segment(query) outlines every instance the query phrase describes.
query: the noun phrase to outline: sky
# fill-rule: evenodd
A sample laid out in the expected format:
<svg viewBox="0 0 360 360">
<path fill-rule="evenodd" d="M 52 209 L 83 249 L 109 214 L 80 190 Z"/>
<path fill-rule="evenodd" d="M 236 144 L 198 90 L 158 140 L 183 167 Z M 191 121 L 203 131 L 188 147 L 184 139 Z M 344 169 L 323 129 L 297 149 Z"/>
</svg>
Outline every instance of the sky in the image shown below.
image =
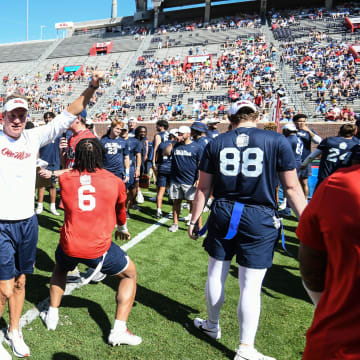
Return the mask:
<svg viewBox="0 0 360 360">
<path fill-rule="evenodd" d="M 27 1 L 29 6 L 29 40 L 40 40 L 41 32 L 41 25 L 44 25 L 43 32 L 43 39 L 54 39 L 57 35 L 55 28 L 55 23 L 68 21 L 77 22 L 98 19 L 103 19 L 111 17 L 112 0 L 4 0 L 0 0 L 0 43 L 9 43 L 13 42 L 26 41 L 26 17 Z M 133 15 L 135 11 L 135 0 L 118 0 L 118 16 L 126 16 Z"/>
</svg>

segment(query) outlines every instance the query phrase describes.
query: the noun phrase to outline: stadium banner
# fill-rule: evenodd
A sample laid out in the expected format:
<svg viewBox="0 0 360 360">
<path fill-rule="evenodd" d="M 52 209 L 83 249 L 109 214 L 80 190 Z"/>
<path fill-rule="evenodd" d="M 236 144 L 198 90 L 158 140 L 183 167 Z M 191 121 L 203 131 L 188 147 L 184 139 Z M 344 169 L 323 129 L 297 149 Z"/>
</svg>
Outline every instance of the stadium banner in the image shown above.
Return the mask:
<svg viewBox="0 0 360 360">
<path fill-rule="evenodd" d="M 72 28 L 74 27 L 74 23 L 72 22 L 63 22 L 61 23 L 56 23 L 55 25 L 55 29 L 59 30 L 62 29 L 67 29 Z"/>
</svg>

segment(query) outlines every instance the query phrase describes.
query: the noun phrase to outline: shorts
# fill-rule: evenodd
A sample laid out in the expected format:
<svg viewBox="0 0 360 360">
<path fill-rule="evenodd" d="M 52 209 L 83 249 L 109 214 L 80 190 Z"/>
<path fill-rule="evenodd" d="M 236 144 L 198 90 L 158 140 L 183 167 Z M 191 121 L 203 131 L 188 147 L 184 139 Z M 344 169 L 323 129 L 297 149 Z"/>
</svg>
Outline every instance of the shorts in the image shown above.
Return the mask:
<svg viewBox="0 0 360 360">
<path fill-rule="evenodd" d="M 300 179 L 303 178 L 309 178 L 312 174 L 312 168 L 311 163 L 304 169 L 300 169 L 298 174 Z"/>
<path fill-rule="evenodd" d="M 129 181 L 126 183 L 125 184 L 127 190 L 133 189 L 135 185 L 135 169 L 130 168 L 129 177 Z"/>
<path fill-rule="evenodd" d="M 169 189 L 169 198 L 172 200 L 183 200 L 183 199 L 191 201 L 194 200 L 196 189 L 193 185 L 182 184 L 176 183 L 171 183 Z"/>
<path fill-rule="evenodd" d="M 156 186 L 159 187 L 168 187 L 170 183 L 170 180 L 171 174 L 159 173 L 158 173 L 157 177 Z"/>
<path fill-rule="evenodd" d="M 275 210 L 266 206 L 256 205 L 245 205 L 237 231 L 233 239 L 224 239 L 228 231 L 234 203 L 226 200 L 218 200 L 213 203 L 211 213 L 208 220 L 208 233 L 203 243 L 203 246 L 210 256 L 218 260 L 231 260 L 236 254 L 236 260 L 239 265 L 249 268 L 262 269 L 271 267 L 275 247 L 280 235 L 280 229 L 277 225 Z"/>
<path fill-rule="evenodd" d="M 21 274 L 32 274 L 33 272 L 36 258 L 36 250 L 38 238 L 38 223 L 37 216 L 35 215 L 27 219 L 14 221 L 6 220 L 0 220 L 0 280 L 9 280 Z"/>
<path fill-rule="evenodd" d="M 36 170 L 36 188 L 49 187 L 54 186 L 55 183 L 56 185 L 56 180 L 54 184 L 53 182 L 52 184 L 51 179 L 47 179 L 40 176 L 39 177 L 38 171 L 40 170 L 39 166 Z M 58 170 L 56 169 L 50 169 L 48 166 L 47 169 L 48 170 L 52 171 L 53 170 Z M 56 179 L 57 181 L 57 178 Z"/>
<path fill-rule="evenodd" d="M 113 241 L 110 247 L 105 258 L 105 260 L 101 269 L 101 272 L 108 275 L 116 275 L 124 271 L 127 267 L 129 263 L 129 258 L 126 253 L 117 245 Z M 96 267 L 102 260 L 103 256 L 93 259 L 76 258 L 66 255 L 59 244 L 55 252 L 55 256 L 57 264 L 65 271 L 70 271 L 74 270 L 78 263 L 82 263 L 92 268 L 96 268 Z"/>
</svg>

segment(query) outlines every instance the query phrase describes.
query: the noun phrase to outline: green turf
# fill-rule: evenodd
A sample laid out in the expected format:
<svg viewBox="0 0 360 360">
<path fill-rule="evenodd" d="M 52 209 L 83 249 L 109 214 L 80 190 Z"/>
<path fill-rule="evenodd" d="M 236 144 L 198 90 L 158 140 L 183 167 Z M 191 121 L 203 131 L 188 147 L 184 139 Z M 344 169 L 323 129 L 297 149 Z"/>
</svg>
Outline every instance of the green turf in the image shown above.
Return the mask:
<svg viewBox="0 0 360 360">
<path fill-rule="evenodd" d="M 108 278 L 96 285 L 91 284 L 77 290 L 63 299 L 59 326 L 55 332 L 46 330 L 39 318 L 23 329 L 24 337 L 31 349 L 33 360 L 79 360 L 121 359 L 125 360 L 198 359 L 232 359 L 238 343 L 237 303 L 239 294 L 236 265 L 233 261 L 226 285 L 226 298 L 221 315 L 222 339 L 218 342 L 201 335 L 192 324 L 194 317 L 206 317 L 206 308 L 204 292 L 207 270 L 207 255 L 202 248 L 201 240 L 195 241 L 187 237 L 185 224 L 181 223 L 178 233 L 170 233 L 167 229 L 172 221 L 168 222 L 127 252 L 137 266 L 138 284 L 136 299 L 128 324 L 129 330 L 143 338 L 143 343 L 137 347 L 122 346 L 114 347 L 107 345 L 107 337 L 113 322 L 117 281 L 113 278 Z M 313 309 L 301 285 L 296 257 L 299 244 L 293 232 L 297 223 L 293 219 L 284 221 L 288 250 L 294 257 L 288 256 L 279 244 L 275 254 L 274 264 L 265 278 L 262 295 L 262 312 L 255 345 L 259 350 L 280 360 L 300 360 L 304 346 L 306 329 L 310 326 Z M 48 296 L 49 280 L 54 263 L 54 252 L 58 242 L 58 231 L 62 217 L 57 218 L 45 211 L 39 218 L 40 227 L 39 244 L 35 274 L 28 277 L 26 298 L 24 312 Z M 154 223 L 155 204 L 146 200 L 141 211 L 131 211 L 132 219 L 127 223 L 133 237 Z M 172 208 L 166 203 L 163 209 L 165 213 Z M 9 320 L 6 313 L 2 322 Z"/>
</svg>

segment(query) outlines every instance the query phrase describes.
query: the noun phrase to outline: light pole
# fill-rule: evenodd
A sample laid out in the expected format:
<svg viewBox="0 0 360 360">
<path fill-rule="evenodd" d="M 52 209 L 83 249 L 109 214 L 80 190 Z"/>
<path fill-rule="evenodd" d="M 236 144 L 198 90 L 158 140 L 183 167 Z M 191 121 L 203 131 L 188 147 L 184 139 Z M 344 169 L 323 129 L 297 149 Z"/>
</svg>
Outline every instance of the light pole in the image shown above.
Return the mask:
<svg viewBox="0 0 360 360">
<path fill-rule="evenodd" d="M 40 40 L 44 39 L 43 38 L 43 29 L 47 27 L 45 25 L 41 25 L 41 36 Z"/>
<path fill-rule="evenodd" d="M 29 23 L 28 25 L 29 19 L 29 3 L 28 1 L 30 0 L 25 0 L 27 1 L 26 14 L 26 39 L 28 42 L 28 37 Z"/>
</svg>

